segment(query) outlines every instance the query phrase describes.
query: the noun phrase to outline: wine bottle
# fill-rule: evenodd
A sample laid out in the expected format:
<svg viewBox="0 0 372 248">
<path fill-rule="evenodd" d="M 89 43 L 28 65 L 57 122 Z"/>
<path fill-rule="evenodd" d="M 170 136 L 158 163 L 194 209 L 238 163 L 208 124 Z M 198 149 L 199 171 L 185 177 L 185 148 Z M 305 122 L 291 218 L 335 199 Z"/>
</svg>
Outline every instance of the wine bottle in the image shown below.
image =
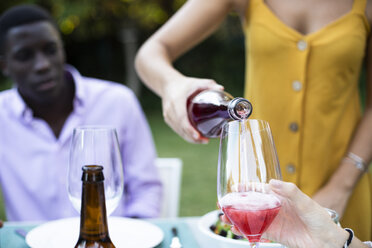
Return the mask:
<svg viewBox="0 0 372 248">
<path fill-rule="evenodd" d="M 109 236 L 108 224 L 107 219 L 105 200 L 103 167 L 95 165 L 87 165 L 82 168 L 83 172 L 82 177 L 82 196 L 79 238 L 74 248 L 115 248 Z"/>
<path fill-rule="evenodd" d="M 252 104 L 247 100 L 240 97 L 235 98 L 228 93 L 223 91 L 211 90 L 203 90 L 205 91 L 197 92 L 190 96 L 187 102 L 187 110 L 189 119 L 194 128 L 198 130 L 202 136 L 209 138 L 214 138 L 219 136 L 223 125 L 231 120 L 243 120 L 248 118 L 252 112 Z"/>
</svg>

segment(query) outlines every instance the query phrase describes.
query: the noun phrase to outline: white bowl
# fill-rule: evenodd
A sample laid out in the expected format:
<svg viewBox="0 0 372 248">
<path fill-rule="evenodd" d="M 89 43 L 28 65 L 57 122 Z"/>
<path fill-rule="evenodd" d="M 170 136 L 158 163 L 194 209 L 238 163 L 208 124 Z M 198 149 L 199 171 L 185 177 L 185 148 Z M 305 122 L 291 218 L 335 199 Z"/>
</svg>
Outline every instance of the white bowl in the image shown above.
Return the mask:
<svg viewBox="0 0 372 248">
<path fill-rule="evenodd" d="M 218 216 L 219 211 L 215 210 L 208 213 L 201 217 L 198 223 L 198 228 L 203 236 L 205 240 L 207 240 L 209 247 L 220 248 L 245 248 L 249 247 L 248 241 L 244 240 L 237 240 L 229 238 L 224 237 L 216 234 L 210 230 L 210 226 L 216 223 Z M 259 248 L 285 248 L 285 246 L 275 243 L 260 243 Z"/>
</svg>

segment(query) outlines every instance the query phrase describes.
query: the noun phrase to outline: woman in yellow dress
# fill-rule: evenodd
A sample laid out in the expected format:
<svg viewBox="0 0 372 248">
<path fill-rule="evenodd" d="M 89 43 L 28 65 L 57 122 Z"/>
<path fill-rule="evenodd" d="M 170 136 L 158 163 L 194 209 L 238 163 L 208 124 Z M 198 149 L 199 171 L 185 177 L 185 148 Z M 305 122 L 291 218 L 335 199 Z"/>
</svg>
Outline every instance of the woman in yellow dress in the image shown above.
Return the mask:
<svg viewBox="0 0 372 248">
<path fill-rule="evenodd" d="M 336 210 L 341 215 L 341 224 L 354 230 L 357 236 L 363 240 L 372 240 L 372 189 L 371 174 L 367 171 L 367 165 L 372 159 L 372 48 L 370 31 L 372 20 L 372 1 L 362 0 L 310 0 L 306 1 L 288 0 L 189 0 L 176 14 L 143 45 L 136 58 L 136 68 L 144 83 L 162 98 L 163 114 L 166 121 L 178 134 L 188 141 L 198 143 L 208 142 L 189 123 L 186 112 L 186 99 L 198 89 L 223 89 L 215 80 L 186 77 L 173 67 L 172 62 L 211 34 L 232 10 L 239 14 L 246 37 L 246 76 L 245 97 L 251 101 L 254 107 L 253 117 L 269 121 L 277 148 L 284 180 L 295 183 L 303 191 L 324 207 Z M 367 67 L 367 98 L 366 107 L 362 115 L 358 88 L 358 78 L 365 58 Z"/>
</svg>

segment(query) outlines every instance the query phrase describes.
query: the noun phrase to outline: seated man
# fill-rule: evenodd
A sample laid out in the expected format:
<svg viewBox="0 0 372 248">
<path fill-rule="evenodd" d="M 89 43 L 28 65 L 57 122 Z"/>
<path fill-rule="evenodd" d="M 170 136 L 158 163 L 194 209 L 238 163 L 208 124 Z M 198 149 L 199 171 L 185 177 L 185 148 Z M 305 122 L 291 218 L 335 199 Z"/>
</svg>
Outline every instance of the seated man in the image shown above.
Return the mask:
<svg viewBox="0 0 372 248">
<path fill-rule="evenodd" d="M 154 161 L 156 154 L 150 130 L 138 101 L 131 90 L 121 84 L 84 77 L 74 68 L 65 64 L 65 54 L 60 34 L 56 25 L 48 12 L 36 6 L 30 5 L 21 5 L 9 9 L 0 17 L 0 63 L 3 73 L 14 82 L 15 88 L 0 92 L 0 180 L 5 202 L 8 221 L 24 221 L 49 220 L 79 215 L 69 200 L 66 186 L 69 151 L 73 128 L 79 125 L 110 125 L 117 129 L 124 169 L 124 194 L 120 203 L 113 215 L 144 218 L 155 217 L 160 213 L 161 187 Z"/>
</svg>

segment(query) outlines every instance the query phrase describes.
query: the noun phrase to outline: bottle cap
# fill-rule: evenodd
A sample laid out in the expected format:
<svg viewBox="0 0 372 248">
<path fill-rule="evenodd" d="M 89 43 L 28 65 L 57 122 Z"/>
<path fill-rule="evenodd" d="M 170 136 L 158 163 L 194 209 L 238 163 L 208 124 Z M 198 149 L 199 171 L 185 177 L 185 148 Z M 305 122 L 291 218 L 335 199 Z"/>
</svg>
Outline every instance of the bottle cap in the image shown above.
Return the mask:
<svg viewBox="0 0 372 248">
<path fill-rule="evenodd" d="M 243 98 L 239 97 L 237 98 L 235 98 L 229 102 L 228 108 L 229 114 L 232 119 L 239 120 L 247 119 L 251 114 L 253 109 L 252 104 L 247 100 Z"/>
</svg>

